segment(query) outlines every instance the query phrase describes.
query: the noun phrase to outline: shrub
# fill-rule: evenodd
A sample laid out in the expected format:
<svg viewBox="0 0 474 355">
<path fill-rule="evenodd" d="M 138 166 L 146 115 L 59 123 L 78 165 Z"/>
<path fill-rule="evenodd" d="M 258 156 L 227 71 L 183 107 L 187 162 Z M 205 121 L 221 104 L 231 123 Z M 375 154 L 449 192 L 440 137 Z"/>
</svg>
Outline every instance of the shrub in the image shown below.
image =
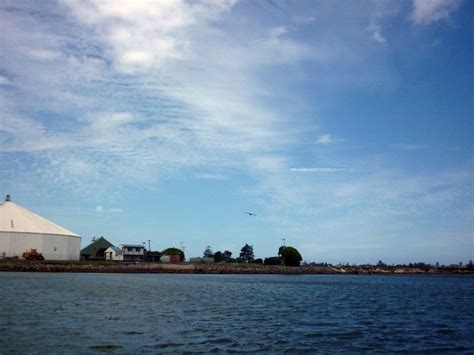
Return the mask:
<svg viewBox="0 0 474 355">
<path fill-rule="evenodd" d="M 286 266 L 300 266 L 301 260 L 302 262 L 302 257 L 301 255 L 296 248 L 289 246 L 283 246 L 279 248 L 279 255 L 282 257 L 284 262 Z"/>
<path fill-rule="evenodd" d="M 27 260 L 44 260 L 44 258 L 42 255 L 42 253 L 39 253 L 35 251 L 29 251 L 23 253 L 23 258 Z"/>
</svg>

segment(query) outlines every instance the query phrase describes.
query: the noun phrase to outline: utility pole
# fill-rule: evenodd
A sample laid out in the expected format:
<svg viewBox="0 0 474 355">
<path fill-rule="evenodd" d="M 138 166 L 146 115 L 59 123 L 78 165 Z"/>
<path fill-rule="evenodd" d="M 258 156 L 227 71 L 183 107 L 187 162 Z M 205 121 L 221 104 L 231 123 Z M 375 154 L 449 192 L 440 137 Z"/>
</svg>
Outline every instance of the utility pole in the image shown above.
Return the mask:
<svg viewBox="0 0 474 355">
<path fill-rule="evenodd" d="M 286 239 L 284 238 L 282 238 L 284 248 L 285 247 L 286 249 Z"/>
<path fill-rule="evenodd" d="M 148 251 L 151 251 L 150 243 L 150 239 L 148 239 Z"/>
</svg>

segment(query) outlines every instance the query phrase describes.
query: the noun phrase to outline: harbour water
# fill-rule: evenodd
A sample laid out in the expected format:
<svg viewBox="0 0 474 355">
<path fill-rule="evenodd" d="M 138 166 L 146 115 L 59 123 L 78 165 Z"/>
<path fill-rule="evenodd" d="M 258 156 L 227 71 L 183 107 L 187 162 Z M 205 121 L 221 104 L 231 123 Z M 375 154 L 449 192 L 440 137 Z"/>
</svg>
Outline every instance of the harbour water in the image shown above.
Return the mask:
<svg viewBox="0 0 474 355">
<path fill-rule="evenodd" d="M 474 276 L 347 276 L 311 275 L 305 276 L 257 275 L 100 274 L 58 273 L 0 273 L 0 354 L 21 353 L 80 353 L 103 352 L 130 353 L 239 351 L 237 352 L 362 352 L 372 350 L 383 352 L 409 351 L 458 352 L 470 353 L 474 352 L 474 309 L 472 299 L 474 292 Z"/>
</svg>

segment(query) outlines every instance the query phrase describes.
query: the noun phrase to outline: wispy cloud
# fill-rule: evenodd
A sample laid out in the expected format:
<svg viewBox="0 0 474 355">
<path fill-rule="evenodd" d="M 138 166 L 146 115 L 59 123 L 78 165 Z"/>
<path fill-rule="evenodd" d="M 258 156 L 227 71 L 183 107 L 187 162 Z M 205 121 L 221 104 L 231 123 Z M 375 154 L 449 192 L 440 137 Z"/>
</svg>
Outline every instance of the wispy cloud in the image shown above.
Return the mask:
<svg viewBox="0 0 474 355">
<path fill-rule="evenodd" d="M 426 25 L 445 19 L 449 18 L 452 13 L 457 10 L 461 2 L 460 0 L 413 0 L 413 10 L 411 18 L 414 24 L 421 25 Z"/>
<path fill-rule="evenodd" d="M 195 175 L 196 178 L 206 180 L 227 180 L 228 178 L 227 176 L 219 174 L 201 173 L 199 173 Z"/>
<path fill-rule="evenodd" d="M 6 77 L 0 74 L 0 86 L 2 85 L 6 85 L 11 83 L 11 81 Z"/>
<path fill-rule="evenodd" d="M 344 140 L 345 139 L 335 137 L 331 134 L 323 134 L 319 136 L 315 142 L 318 144 L 322 145 L 326 145 L 343 142 Z"/>
<path fill-rule="evenodd" d="M 429 148 L 428 145 L 422 144 L 405 143 L 402 143 L 394 145 L 399 149 L 407 151 L 413 151 L 424 150 Z"/>
<path fill-rule="evenodd" d="M 354 171 L 354 169 L 346 168 L 342 168 L 322 167 L 312 167 L 310 168 L 291 168 L 290 171 L 295 172 L 304 172 L 323 173 L 328 173 L 343 172 Z"/>
<path fill-rule="evenodd" d="M 384 44 L 386 43 L 386 39 L 382 34 L 380 26 L 376 25 L 373 25 L 369 27 L 368 30 L 371 34 L 371 39 L 380 44 Z"/>
<path fill-rule="evenodd" d="M 112 213 L 114 214 L 118 213 L 122 213 L 124 209 L 116 207 L 110 208 L 104 208 L 103 206 L 99 205 L 100 206 L 96 206 L 96 212 L 100 214 L 108 213 Z"/>
</svg>

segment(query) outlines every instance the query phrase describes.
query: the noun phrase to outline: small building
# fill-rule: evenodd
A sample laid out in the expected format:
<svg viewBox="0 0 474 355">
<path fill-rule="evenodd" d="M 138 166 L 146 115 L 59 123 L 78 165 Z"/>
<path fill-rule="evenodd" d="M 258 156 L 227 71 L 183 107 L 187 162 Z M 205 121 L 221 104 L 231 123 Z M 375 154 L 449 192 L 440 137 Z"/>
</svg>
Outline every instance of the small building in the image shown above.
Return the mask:
<svg viewBox="0 0 474 355">
<path fill-rule="evenodd" d="M 80 254 L 81 256 L 81 260 L 93 259 L 96 260 L 101 260 L 105 259 L 104 253 L 106 249 L 114 245 L 103 237 L 101 237 L 96 240 L 94 238 L 93 242 L 81 250 Z"/>
<path fill-rule="evenodd" d="M 148 262 L 160 262 L 160 259 L 162 255 L 162 253 L 158 251 L 152 251 L 146 250 L 145 253 L 145 261 Z"/>
<path fill-rule="evenodd" d="M 105 257 L 105 260 L 109 260 L 114 261 L 114 260 L 119 261 L 123 261 L 123 254 L 122 249 L 118 248 L 120 247 L 110 246 L 112 247 L 107 248 L 104 253 Z"/>
<path fill-rule="evenodd" d="M 118 261 L 133 262 L 144 261 L 145 250 L 143 245 L 135 244 L 122 244 L 118 247 L 112 246 L 106 249 L 104 253 L 106 260 L 113 260 Z"/>
<path fill-rule="evenodd" d="M 162 255 L 160 259 L 161 262 L 164 263 L 168 263 L 179 264 L 181 261 L 181 256 L 179 255 Z"/>
</svg>

